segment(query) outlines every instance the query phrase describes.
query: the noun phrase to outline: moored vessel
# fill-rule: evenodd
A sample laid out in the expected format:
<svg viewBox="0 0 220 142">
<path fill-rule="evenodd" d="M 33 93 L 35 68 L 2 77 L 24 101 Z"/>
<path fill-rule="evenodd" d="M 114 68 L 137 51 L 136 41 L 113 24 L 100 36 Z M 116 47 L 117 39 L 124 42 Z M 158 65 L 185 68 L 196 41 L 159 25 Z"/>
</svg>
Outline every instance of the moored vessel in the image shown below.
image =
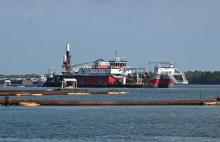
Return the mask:
<svg viewBox="0 0 220 142">
<path fill-rule="evenodd" d="M 187 81 L 184 73 L 177 69 L 173 63 L 172 62 L 164 61 L 162 62 L 149 62 L 149 64 L 155 64 L 154 68 L 154 72 L 150 75 L 149 83 L 147 84 L 151 84 L 154 87 L 165 88 L 174 86 L 174 84 L 188 84 L 188 81 Z"/>
<path fill-rule="evenodd" d="M 64 55 L 62 69 L 62 75 L 55 75 L 47 79 L 47 81 L 43 86 L 50 87 L 58 87 L 62 86 L 62 81 L 66 79 L 73 78 L 77 80 L 77 86 L 80 87 L 154 87 L 165 88 L 172 87 L 177 81 L 173 75 L 178 73 L 173 64 L 169 64 L 164 62 L 159 62 L 155 67 L 154 72 L 149 73 L 145 71 L 145 68 L 131 68 L 127 67 L 127 60 L 119 56 L 116 50 L 114 58 L 109 60 L 99 59 L 93 62 L 72 65 L 71 61 L 71 57 L 69 44 L 67 44 L 66 49 L 66 54 Z"/>
</svg>

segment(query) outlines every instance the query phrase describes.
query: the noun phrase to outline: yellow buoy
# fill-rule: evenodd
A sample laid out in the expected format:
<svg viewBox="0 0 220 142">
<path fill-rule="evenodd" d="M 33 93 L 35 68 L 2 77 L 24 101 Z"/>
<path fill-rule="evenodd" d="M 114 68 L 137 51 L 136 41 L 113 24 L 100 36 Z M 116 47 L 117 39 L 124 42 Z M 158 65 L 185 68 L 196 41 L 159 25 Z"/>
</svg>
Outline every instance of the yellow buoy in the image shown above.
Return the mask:
<svg viewBox="0 0 220 142">
<path fill-rule="evenodd" d="M 42 96 L 44 94 L 32 94 L 32 96 Z"/>
<path fill-rule="evenodd" d="M 16 96 L 27 96 L 31 94 L 28 93 L 20 93 L 16 94 Z"/>
<path fill-rule="evenodd" d="M 21 106 L 25 106 L 32 107 L 39 106 L 41 105 L 35 102 L 19 102 L 19 105 Z"/>
<path fill-rule="evenodd" d="M 78 92 L 72 92 L 68 93 L 68 95 L 88 95 L 90 93 Z"/>
<path fill-rule="evenodd" d="M 127 94 L 129 92 L 125 92 L 116 91 L 112 92 L 108 92 L 108 94 L 116 95 L 121 94 Z"/>
<path fill-rule="evenodd" d="M 204 105 L 217 105 L 217 102 L 203 102 Z"/>
</svg>

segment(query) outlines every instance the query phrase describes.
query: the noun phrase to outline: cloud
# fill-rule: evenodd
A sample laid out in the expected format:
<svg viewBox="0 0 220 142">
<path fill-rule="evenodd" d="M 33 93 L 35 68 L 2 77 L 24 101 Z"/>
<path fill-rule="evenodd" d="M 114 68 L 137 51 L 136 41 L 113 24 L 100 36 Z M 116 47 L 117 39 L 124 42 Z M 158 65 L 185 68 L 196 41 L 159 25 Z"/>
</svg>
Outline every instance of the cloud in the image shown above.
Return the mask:
<svg viewBox="0 0 220 142">
<path fill-rule="evenodd" d="M 37 18 L 39 18 L 45 16 L 46 16 L 47 13 L 45 9 L 43 8 L 38 8 L 36 9 L 24 11 L 22 14 L 22 18 L 24 19 Z"/>
</svg>

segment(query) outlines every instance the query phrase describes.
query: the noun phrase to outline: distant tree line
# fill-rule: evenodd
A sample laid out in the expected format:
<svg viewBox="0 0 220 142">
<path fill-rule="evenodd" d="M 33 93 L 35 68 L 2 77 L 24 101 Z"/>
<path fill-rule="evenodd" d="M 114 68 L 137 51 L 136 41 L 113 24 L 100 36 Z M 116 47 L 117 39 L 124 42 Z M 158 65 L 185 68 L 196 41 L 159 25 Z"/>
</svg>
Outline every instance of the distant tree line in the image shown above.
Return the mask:
<svg viewBox="0 0 220 142">
<path fill-rule="evenodd" d="M 210 71 L 189 71 L 185 72 L 186 77 L 189 82 L 189 84 L 201 84 L 212 85 L 210 84 L 215 85 L 220 84 L 220 71 L 212 71 L 214 72 Z"/>
<path fill-rule="evenodd" d="M 0 74 L 0 78 L 38 78 L 41 76 L 37 74 L 29 74 L 19 75 L 11 74 L 13 75 L 8 75 Z"/>
</svg>

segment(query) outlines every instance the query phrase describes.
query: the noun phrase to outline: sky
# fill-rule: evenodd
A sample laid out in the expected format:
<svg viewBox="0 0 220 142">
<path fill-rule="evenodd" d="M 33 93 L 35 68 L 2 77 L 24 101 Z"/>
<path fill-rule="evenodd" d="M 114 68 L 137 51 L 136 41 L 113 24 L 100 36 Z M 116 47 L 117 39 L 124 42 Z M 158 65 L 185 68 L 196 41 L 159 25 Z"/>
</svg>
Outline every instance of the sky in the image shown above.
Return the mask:
<svg viewBox="0 0 220 142">
<path fill-rule="evenodd" d="M 125 57 L 128 62 L 128 67 L 142 67 L 149 68 L 148 62 L 153 61 L 161 61 L 165 60 L 173 61 L 178 68 L 183 71 L 194 70 L 211 71 L 220 70 L 220 0 L 30 0 L 0 0 L 0 74 L 18 74 L 35 73 L 39 74 L 48 72 L 48 69 L 55 69 L 57 73 L 61 73 L 61 67 L 66 43 L 70 44 L 73 64 L 76 64 L 93 61 L 100 58 L 108 59 L 114 56 L 114 51 L 117 50 L 120 56 Z"/>
</svg>

